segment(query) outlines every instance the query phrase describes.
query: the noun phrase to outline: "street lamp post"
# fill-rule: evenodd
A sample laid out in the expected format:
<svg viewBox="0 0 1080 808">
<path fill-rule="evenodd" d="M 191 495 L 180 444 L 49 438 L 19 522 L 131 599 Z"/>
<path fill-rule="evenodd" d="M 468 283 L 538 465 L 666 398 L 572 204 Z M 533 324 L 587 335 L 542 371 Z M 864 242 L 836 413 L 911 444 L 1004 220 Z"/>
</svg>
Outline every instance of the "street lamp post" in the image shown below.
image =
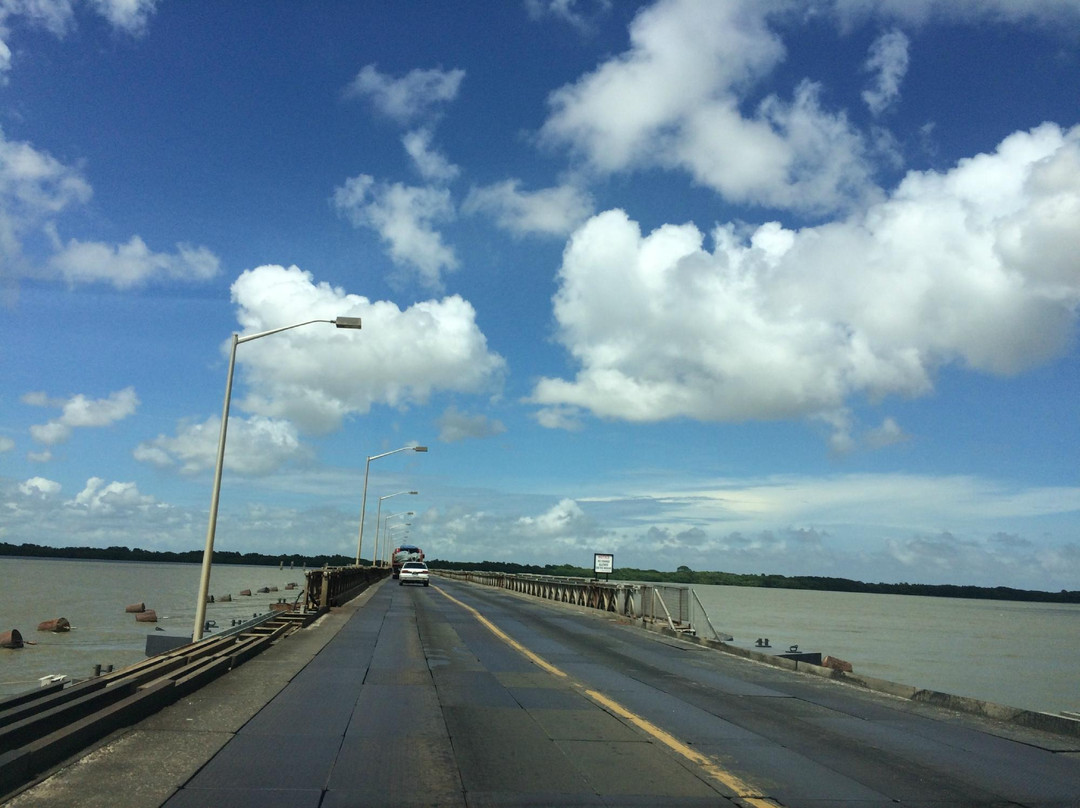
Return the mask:
<svg viewBox="0 0 1080 808">
<path fill-rule="evenodd" d="M 379 557 L 378 555 L 380 532 L 380 525 L 381 505 L 383 500 L 404 494 L 417 495 L 418 491 L 402 491 L 392 494 L 379 497 L 377 512 L 376 527 L 375 548 L 373 552 L 373 566 L 379 566 L 378 561 Z"/>
<path fill-rule="evenodd" d="M 334 324 L 338 328 L 361 329 L 361 317 L 338 317 L 334 320 L 316 319 L 241 337 L 238 333 L 234 332 L 232 338 L 225 393 L 217 451 L 215 471 L 207 534 L 203 556 L 192 641 L 199 641 L 203 636 L 205 617 L 219 500 L 234 368 L 237 346 L 242 343 L 309 324 L 322 322 Z"/>
<path fill-rule="evenodd" d="M 389 547 L 390 534 L 385 529 L 382 534 L 387 540 L 387 547 L 382 548 L 382 554 L 379 553 L 378 522 L 376 525 L 375 554 L 371 557 L 375 558 L 375 563 L 377 567 L 382 560 L 381 555 L 386 555 Z M 392 513 L 383 520 L 383 525 L 390 521 L 390 516 L 412 516 L 416 515 L 416 511 L 403 511 L 400 513 Z M 402 525 L 411 525 L 411 522 L 403 522 Z M 381 564 L 385 567 L 391 565 L 387 564 Z"/>
<path fill-rule="evenodd" d="M 412 511 L 389 514 L 383 522 L 383 534 L 387 540 L 387 546 L 383 550 L 388 550 L 390 545 L 391 533 L 390 531 L 397 527 L 411 525 L 411 522 L 403 522 L 393 526 L 389 525 L 390 519 L 397 517 L 408 517 L 416 514 Z M 377 550 L 375 555 L 378 555 Z"/>
<path fill-rule="evenodd" d="M 366 508 L 366 498 L 371 461 L 393 454 L 404 451 L 427 452 L 429 447 L 423 446 L 406 446 L 387 452 L 373 456 L 367 457 L 365 469 L 365 476 L 362 501 L 362 507 L 359 531 L 357 552 L 355 561 L 355 565 L 359 567 L 362 546 Z"/>
<path fill-rule="evenodd" d="M 387 524 L 386 534 L 387 538 L 386 547 L 387 565 L 392 564 L 392 556 L 393 552 L 390 548 L 400 541 L 403 545 L 409 538 L 411 522 L 402 522 L 392 525 Z M 389 522 L 389 518 L 385 521 Z M 400 537 L 395 539 L 396 536 Z"/>
</svg>

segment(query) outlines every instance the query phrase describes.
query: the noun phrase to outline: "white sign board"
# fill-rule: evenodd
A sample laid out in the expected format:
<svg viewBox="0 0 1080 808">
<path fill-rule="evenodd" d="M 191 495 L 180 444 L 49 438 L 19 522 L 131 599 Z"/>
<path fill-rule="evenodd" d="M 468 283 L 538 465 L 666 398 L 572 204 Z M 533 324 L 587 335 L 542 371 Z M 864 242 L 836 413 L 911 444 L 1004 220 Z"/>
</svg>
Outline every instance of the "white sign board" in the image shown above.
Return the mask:
<svg viewBox="0 0 1080 808">
<path fill-rule="evenodd" d="M 598 553 L 594 553 L 594 573 L 600 574 L 601 573 L 610 574 L 613 570 L 613 554 Z"/>
</svg>

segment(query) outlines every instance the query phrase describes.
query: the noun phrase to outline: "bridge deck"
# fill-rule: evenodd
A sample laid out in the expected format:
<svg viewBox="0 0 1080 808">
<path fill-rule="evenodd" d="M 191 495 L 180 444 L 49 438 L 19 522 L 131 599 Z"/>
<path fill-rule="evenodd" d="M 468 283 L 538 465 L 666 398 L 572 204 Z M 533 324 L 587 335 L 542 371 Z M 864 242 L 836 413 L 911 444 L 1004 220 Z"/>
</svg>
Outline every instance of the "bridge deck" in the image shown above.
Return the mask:
<svg viewBox="0 0 1080 808">
<path fill-rule="evenodd" d="M 618 623 L 605 615 L 437 578 L 428 589 L 381 583 L 319 625 L 295 634 L 251 662 L 122 734 L 11 801 L 7 806 L 110 806 L 114 808 L 232 806 L 333 808 L 337 806 L 698 805 L 873 806 L 1075 806 L 1080 789 L 1080 741 L 951 712 L 749 662 Z"/>
</svg>

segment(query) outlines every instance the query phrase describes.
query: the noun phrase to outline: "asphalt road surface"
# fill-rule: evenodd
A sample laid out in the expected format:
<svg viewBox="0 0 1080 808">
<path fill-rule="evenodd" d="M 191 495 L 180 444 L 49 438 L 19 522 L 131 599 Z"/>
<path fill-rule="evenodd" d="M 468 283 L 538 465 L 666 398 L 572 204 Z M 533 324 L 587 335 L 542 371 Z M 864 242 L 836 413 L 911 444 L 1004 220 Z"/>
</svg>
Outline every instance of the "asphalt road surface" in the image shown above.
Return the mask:
<svg viewBox="0 0 1080 808">
<path fill-rule="evenodd" d="M 1080 758 L 1063 750 L 1080 748 L 1072 739 L 1037 735 L 743 660 L 615 622 L 596 613 L 436 578 L 430 587 L 399 587 L 389 580 L 299 675 L 167 804 L 172 807 L 223 803 L 203 789 L 309 789 L 312 806 L 404 805 L 489 806 L 532 805 L 694 805 L 877 806 L 1080 806 Z M 266 753 L 267 741 L 284 727 L 303 738 L 289 752 L 306 760 L 287 767 Z"/>
<path fill-rule="evenodd" d="M 18 805 L 59 805 L 77 793 L 80 805 L 146 805 L 154 792 L 130 770 L 147 771 L 146 759 L 175 767 L 154 806 L 233 808 L 338 808 L 358 806 L 799 806 L 965 808 L 973 806 L 1080 807 L 1080 739 L 1036 732 L 763 665 L 618 622 L 611 615 L 434 577 L 430 587 L 400 587 L 388 580 L 369 592 L 328 642 L 323 640 L 286 674 L 273 649 L 87 758 L 14 802 Z M 279 645 L 284 655 L 301 653 L 307 640 L 294 635 Z M 245 697 L 254 703 L 241 717 Z"/>
</svg>

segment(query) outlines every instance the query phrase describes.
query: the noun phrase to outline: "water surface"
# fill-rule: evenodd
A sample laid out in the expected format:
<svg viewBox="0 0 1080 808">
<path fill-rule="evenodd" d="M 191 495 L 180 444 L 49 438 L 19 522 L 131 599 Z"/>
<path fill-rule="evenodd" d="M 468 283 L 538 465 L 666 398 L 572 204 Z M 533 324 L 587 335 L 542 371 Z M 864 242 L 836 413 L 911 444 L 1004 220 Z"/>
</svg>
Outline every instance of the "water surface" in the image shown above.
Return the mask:
<svg viewBox="0 0 1080 808">
<path fill-rule="evenodd" d="M 757 638 L 768 638 L 772 647 L 786 650 L 795 643 L 803 651 L 818 651 L 850 661 L 858 673 L 914 686 L 1040 711 L 1080 711 L 1080 687 L 1077 676 L 1080 654 L 1080 604 L 1056 604 L 861 593 L 849 593 L 724 586 L 694 586 L 716 629 L 733 635 L 736 645 L 754 648 Z"/>
<path fill-rule="evenodd" d="M 199 564 L 180 564 L 1 557 L 0 567 L 3 595 L 0 601 L 0 632 L 18 628 L 28 645 L 21 649 L 0 649 L 0 694 L 9 694 L 37 686 L 39 677 L 62 673 L 78 680 L 92 675 L 95 665 L 123 667 L 145 659 L 146 635 L 154 632 L 192 636 L 200 572 Z M 281 598 L 295 599 L 297 592 L 284 590 L 285 583 L 296 582 L 302 589 L 305 578 L 301 569 L 231 565 L 215 565 L 212 569 L 209 592 L 216 597 L 231 593 L 233 602 L 208 604 L 206 616 L 221 628 L 269 611 L 270 604 Z M 139 623 L 124 608 L 139 601 L 157 612 L 159 623 Z M 69 633 L 36 632 L 38 623 L 65 616 L 74 628 Z M 278 592 L 257 595 L 257 588 L 277 586 Z M 244 588 L 253 591 L 251 598 L 238 596 Z"/>
</svg>

